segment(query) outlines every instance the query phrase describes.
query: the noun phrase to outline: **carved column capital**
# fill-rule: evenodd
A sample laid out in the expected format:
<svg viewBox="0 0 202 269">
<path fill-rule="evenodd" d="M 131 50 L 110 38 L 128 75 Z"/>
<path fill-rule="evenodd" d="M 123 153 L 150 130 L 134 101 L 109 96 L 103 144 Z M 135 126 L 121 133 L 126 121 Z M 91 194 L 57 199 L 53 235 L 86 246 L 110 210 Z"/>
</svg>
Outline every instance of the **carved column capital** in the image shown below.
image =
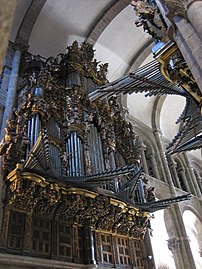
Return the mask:
<svg viewBox="0 0 202 269">
<path fill-rule="evenodd" d="M 176 16 L 179 16 L 184 18 L 188 17 L 186 16 L 187 6 L 187 1 L 185 0 L 165 0 L 165 4 L 168 9 L 168 13 L 167 15 L 169 19 L 171 19 Z"/>
<path fill-rule="evenodd" d="M 168 249 L 172 251 L 172 252 L 179 248 L 181 244 L 181 240 L 178 238 L 172 238 L 168 240 L 167 239 L 168 245 Z"/>
<path fill-rule="evenodd" d="M 172 251 L 173 252 L 178 249 L 180 248 L 180 247 L 184 242 L 185 241 L 190 241 L 189 237 L 185 236 L 185 237 L 183 236 L 179 238 L 178 237 L 174 237 L 167 240 L 168 244 L 168 249 Z"/>
</svg>

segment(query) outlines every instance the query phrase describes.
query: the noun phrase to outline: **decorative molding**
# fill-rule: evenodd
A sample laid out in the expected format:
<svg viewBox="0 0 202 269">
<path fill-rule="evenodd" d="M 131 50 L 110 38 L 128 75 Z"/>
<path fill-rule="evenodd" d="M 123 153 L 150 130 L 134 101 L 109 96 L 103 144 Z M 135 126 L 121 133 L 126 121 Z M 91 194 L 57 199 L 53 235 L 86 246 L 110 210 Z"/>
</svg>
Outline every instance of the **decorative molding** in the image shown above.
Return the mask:
<svg viewBox="0 0 202 269">
<path fill-rule="evenodd" d="M 181 245 L 182 245 L 184 241 L 190 241 L 189 237 L 181 237 L 179 238 L 172 238 L 167 240 L 168 244 L 168 249 L 172 251 L 173 252 L 179 249 Z"/>
<path fill-rule="evenodd" d="M 8 176 L 7 181 L 9 184 L 9 191 L 5 203 L 6 207 L 17 209 L 26 213 L 30 212 L 35 215 L 48 216 L 56 220 L 62 220 L 68 223 L 73 223 L 82 225 L 89 225 L 97 230 L 103 230 L 123 235 L 132 236 L 136 238 L 143 238 L 146 232 L 149 218 L 149 214 L 145 212 L 142 212 L 137 208 L 131 206 L 129 207 L 122 201 L 112 198 L 83 189 L 68 187 L 64 184 L 50 183 L 42 177 L 32 173 L 27 172 L 23 172 L 17 169 Z"/>
</svg>

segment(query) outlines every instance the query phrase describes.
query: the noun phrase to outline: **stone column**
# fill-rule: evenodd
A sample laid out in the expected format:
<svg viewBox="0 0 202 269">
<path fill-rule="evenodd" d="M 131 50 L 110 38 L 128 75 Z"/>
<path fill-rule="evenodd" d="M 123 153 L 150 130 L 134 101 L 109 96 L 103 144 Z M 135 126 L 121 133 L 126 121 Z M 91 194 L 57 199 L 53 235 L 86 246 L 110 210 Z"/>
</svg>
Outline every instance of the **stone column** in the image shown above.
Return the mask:
<svg viewBox="0 0 202 269">
<path fill-rule="evenodd" d="M 156 154 L 152 153 L 151 157 L 152 163 L 153 168 L 155 177 L 156 178 L 160 180 L 160 177 L 157 165 L 156 156 Z"/>
<path fill-rule="evenodd" d="M 146 145 L 143 143 L 142 143 L 140 148 L 141 154 L 142 163 L 144 172 L 145 172 L 145 174 L 149 175 L 148 167 L 147 166 L 147 162 L 145 157 Z"/>
<path fill-rule="evenodd" d="M 17 50 L 15 53 L 12 64 L 12 70 L 10 76 L 8 87 L 8 91 L 7 93 L 5 107 L 2 119 L 1 130 L 0 141 L 4 137 L 5 131 L 4 129 L 6 125 L 6 121 L 7 119 L 12 117 L 13 109 L 16 100 L 17 82 L 18 78 L 18 74 L 20 63 L 21 55 L 21 51 Z M 2 159 L 0 156 L 0 179 L 1 177 L 0 184 L 0 220 L 2 219 L 3 209 L 3 201 L 5 193 L 5 188 L 4 181 L 2 180 L 4 176 L 3 177 L 2 163 Z M 1 220 L 0 222 L 0 229 L 1 227 Z"/>
<path fill-rule="evenodd" d="M 202 11 L 202 1 L 200 0 L 188 0 L 187 11 L 187 17 L 190 23 L 193 27 L 196 32 L 201 40 L 202 42 L 202 15 L 201 17 Z"/>
<path fill-rule="evenodd" d="M 167 16 L 173 26 L 168 29 L 173 29 L 169 33 L 173 32 L 173 36 L 168 35 L 170 39 L 175 40 L 182 54 L 186 61 L 193 76 L 197 84 L 202 93 L 202 69 L 201 71 L 202 61 L 201 57 L 202 51 L 202 41 L 201 36 L 202 31 L 200 14 L 202 10 L 202 5 L 201 1 L 193 0 L 164 0 L 165 4 L 168 10 L 167 12 Z"/>
<path fill-rule="evenodd" d="M 178 30 L 174 33 L 174 38 L 192 74 L 197 84 L 202 93 L 202 69 L 201 71 L 202 61 L 201 57 L 202 51 L 202 44 L 201 40 L 198 36 L 198 35 L 194 30 L 190 23 L 185 19 L 180 17 L 175 16 L 173 19 L 175 24 L 176 25 Z"/>
<path fill-rule="evenodd" d="M 176 265 L 176 269 L 185 269 L 189 268 L 192 269 L 196 269 L 192 253 L 190 247 L 189 243 L 186 239 L 182 244 L 180 243 L 179 251 L 175 251 L 173 252 Z M 176 196 L 176 192 L 175 189 L 169 169 L 161 139 L 161 134 L 160 130 L 157 129 L 153 131 L 155 136 L 157 145 L 159 150 L 159 152 L 165 172 L 166 176 L 166 180 L 169 186 L 171 194 L 175 196 Z M 177 225 L 176 227 L 176 231 L 179 236 L 179 239 L 187 238 L 186 232 L 182 216 L 181 210 L 179 204 L 176 204 L 172 206 L 170 210 L 172 210 L 176 220 Z"/>
<path fill-rule="evenodd" d="M 85 247 L 85 263 L 87 264 L 96 265 L 95 255 L 94 240 L 93 232 L 92 227 L 91 227 L 87 225 L 84 228 Z M 94 266 L 90 268 L 95 268 Z"/>
<path fill-rule="evenodd" d="M 168 241 L 168 246 L 169 250 L 171 250 L 173 254 L 176 266 L 176 269 L 180 269 L 185 268 L 185 269 L 189 268 L 192 269 L 196 269 L 195 263 L 193 257 L 190 247 L 189 242 L 189 238 L 186 236 L 178 238 L 170 238 Z M 186 259 L 185 257 L 182 253 L 186 253 Z"/>
<path fill-rule="evenodd" d="M 177 165 L 176 162 L 172 162 L 172 160 L 169 164 L 169 166 L 173 173 L 174 178 L 176 182 L 177 188 L 181 189 L 181 184 L 180 184 L 176 169 Z"/>
<path fill-rule="evenodd" d="M 153 131 L 156 141 L 159 152 L 160 157 L 162 162 L 163 167 L 166 177 L 166 183 L 168 183 L 170 188 L 171 193 L 175 195 L 175 190 L 171 175 L 169 170 L 165 154 L 161 140 L 161 131 L 156 129 L 156 130 Z"/>
<path fill-rule="evenodd" d="M 13 20 L 13 15 L 15 10 L 16 4 L 16 0 L 1 0 L 0 18 L 1 32 L 0 54 L 0 72 L 1 74 L 4 59 L 6 52 L 7 47 L 8 45 L 8 41 Z"/>
<path fill-rule="evenodd" d="M 13 59 L 12 68 L 8 89 L 6 100 L 5 108 L 3 116 L 1 132 L 1 140 L 4 136 L 4 132 L 5 133 L 4 129 L 6 125 L 6 120 L 10 118 L 12 118 L 13 108 L 15 104 L 16 98 L 17 85 L 18 77 L 18 73 L 20 65 L 21 55 L 22 54 L 21 51 L 17 50 L 16 51 Z"/>
<path fill-rule="evenodd" d="M 178 171 L 181 176 L 183 180 L 183 182 L 187 192 L 191 192 L 192 194 L 193 190 L 190 189 L 188 182 L 188 178 L 187 178 L 185 173 L 186 171 L 187 170 L 183 167 L 180 167 L 178 170 Z"/>
<path fill-rule="evenodd" d="M 193 168 L 191 166 L 186 153 L 184 153 L 185 160 L 187 165 L 186 168 L 188 174 L 189 174 L 191 182 L 190 180 L 190 183 L 194 191 L 194 193 L 197 197 L 201 198 L 201 193 L 200 188 L 198 184 L 197 180 L 193 171 Z"/>
<path fill-rule="evenodd" d="M 185 170 L 187 175 L 188 175 L 189 179 L 189 185 L 193 195 L 198 196 L 198 194 L 196 188 L 196 184 L 194 184 L 193 179 L 190 172 L 191 172 L 191 167 L 190 166 L 186 166 Z"/>
<path fill-rule="evenodd" d="M 180 248 L 180 245 L 181 241 L 176 238 L 169 238 L 171 239 L 167 240 L 168 244 L 168 249 L 172 252 L 175 263 L 177 269 L 182 267 L 181 261 L 183 260 L 181 256 L 180 250 L 179 246 Z"/>
</svg>

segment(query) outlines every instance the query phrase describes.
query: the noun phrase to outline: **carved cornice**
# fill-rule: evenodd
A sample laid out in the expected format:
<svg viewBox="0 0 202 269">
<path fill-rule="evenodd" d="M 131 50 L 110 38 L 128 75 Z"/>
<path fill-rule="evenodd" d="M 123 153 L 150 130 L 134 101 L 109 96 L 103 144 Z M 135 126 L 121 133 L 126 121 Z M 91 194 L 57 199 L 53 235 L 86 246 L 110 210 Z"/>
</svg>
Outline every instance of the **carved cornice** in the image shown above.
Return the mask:
<svg viewBox="0 0 202 269">
<path fill-rule="evenodd" d="M 83 225 L 87 224 L 98 230 L 104 230 L 120 234 L 142 238 L 147 230 L 147 223 L 149 218 L 149 214 L 145 212 L 140 212 L 139 208 L 132 207 L 121 201 L 87 190 L 79 188 L 74 188 L 61 183 L 50 183 L 44 178 L 36 174 L 20 171 L 21 167 L 17 167 L 13 172 L 8 175 L 7 180 L 9 184 L 9 191 L 6 201 L 6 205 L 11 208 L 15 208 L 27 212 L 31 212 L 36 215 L 51 216 L 52 218 Z"/>
</svg>

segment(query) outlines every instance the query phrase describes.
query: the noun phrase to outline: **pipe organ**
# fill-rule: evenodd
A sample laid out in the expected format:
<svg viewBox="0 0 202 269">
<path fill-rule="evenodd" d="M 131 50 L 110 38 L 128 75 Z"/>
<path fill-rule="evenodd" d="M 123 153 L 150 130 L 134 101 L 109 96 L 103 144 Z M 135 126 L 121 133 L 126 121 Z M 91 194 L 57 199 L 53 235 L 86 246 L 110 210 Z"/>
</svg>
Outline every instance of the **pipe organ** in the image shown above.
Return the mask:
<svg viewBox="0 0 202 269">
<path fill-rule="evenodd" d="M 18 254 L 44 258 L 64 260 L 72 263 L 106 265 L 112 268 L 118 264 L 122 266 L 139 266 L 138 268 L 146 268 L 143 239 L 146 231 L 149 219 L 149 214 L 137 208 L 134 201 L 141 202 L 143 194 L 139 178 L 141 167 L 140 151 L 135 142 L 138 138 L 133 131 L 131 124 L 124 119 L 125 113 L 117 98 L 113 97 L 107 99 L 90 101 L 87 95 L 98 87 L 107 83 L 106 77 L 108 64 L 100 64 L 95 60 L 92 45 L 84 42 L 79 46 L 76 40 L 72 45 L 68 47 L 66 53 L 46 60 L 26 54 L 23 59 L 31 57 L 29 61 L 21 63 L 21 74 L 18 93 L 17 107 L 12 119 L 9 120 L 4 141 L 1 145 L 0 151 L 4 164 L 5 181 L 8 189 L 5 200 L 3 228 L 3 236 L 0 240 L 0 250 Z"/>
</svg>

